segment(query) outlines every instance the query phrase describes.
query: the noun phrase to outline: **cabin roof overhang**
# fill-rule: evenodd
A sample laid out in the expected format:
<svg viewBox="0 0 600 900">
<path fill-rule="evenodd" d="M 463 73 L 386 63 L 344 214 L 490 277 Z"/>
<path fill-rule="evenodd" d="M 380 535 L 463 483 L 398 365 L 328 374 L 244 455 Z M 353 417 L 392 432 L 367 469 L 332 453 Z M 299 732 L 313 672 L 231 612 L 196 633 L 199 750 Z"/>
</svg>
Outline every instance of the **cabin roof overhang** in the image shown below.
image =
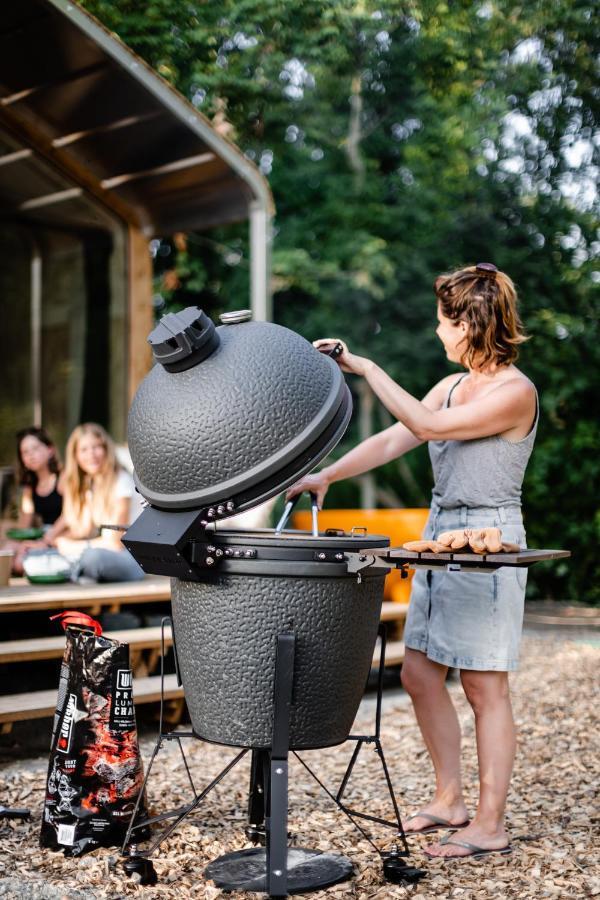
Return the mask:
<svg viewBox="0 0 600 900">
<path fill-rule="evenodd" d="M 3 217 L 51 222 L 53 218 L 75 225 L 89 224 L 90 206 L 83 195 L 90 194 L 117 216 L 150 237 L 182 230 L 201 230 L 249 218 L 258 213 L 269 219 L 273 212 L 272 194 L 261 172 L 189 102 L 86 11 L 68 0 L 24 0 L 4 8 L 0 28 L 0 200 Z"/>
</svg>

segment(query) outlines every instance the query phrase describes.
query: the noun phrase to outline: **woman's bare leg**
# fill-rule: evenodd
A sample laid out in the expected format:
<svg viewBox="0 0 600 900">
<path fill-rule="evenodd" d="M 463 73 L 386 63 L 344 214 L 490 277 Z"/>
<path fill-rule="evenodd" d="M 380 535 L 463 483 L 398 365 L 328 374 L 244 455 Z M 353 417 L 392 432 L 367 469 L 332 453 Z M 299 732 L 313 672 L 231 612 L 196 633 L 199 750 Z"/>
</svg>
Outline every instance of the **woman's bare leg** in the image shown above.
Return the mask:
<svg viewBox="0 0 600 900">
<path fill-rule="evenodd" d="M 508 845 L 508 838 L 504 825 L 504 816 L 507 796 L 515 754 L 516 736 L 508 685 L 508 672 L 489 672 L 461 671 L 461 679 L 466 695 L 474 711 L 479 769 L 480 795 L 477 812 L 469 826 L 452 836 L 452 839 L 462 840 L 487 849 L 499 849 Z M 455 845 L 436 845 L 426 848 L 436 855 L 467 855 L 470 851 Z"/>
<path fill-rule="evenodd" d="M 462 824 L 468 817 L 462 794 L 460 767 L 460 750 L 461 736 L 458 718 L 445 684 L 448 668 L 430 660 L 422 652 L 407 648 L 402 669 L 402 684 L 411 697 L 418 723 L 434 767 L 436 783 L 435 796 L 420 810 L 444 819 L 454 824 Z M 405 824 L 406 831 L 418 830 L 432 823 L 418 816 Z"/>
</svg>

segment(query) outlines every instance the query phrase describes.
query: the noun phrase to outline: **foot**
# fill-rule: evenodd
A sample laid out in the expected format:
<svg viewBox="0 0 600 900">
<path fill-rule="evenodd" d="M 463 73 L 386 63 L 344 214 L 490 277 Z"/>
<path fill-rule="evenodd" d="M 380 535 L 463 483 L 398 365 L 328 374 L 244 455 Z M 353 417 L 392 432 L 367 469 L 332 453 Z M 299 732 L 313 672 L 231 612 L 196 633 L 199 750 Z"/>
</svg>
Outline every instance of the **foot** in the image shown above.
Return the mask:
<svg viewBox="0 0 600 900">
<path fill-rule="evenodd" d="M 443 819 L 452 825 L 462 825 L 468 818 L 468 813 L 464 802 L 460 800 L 454 804 L 448 804 L 441 800 L 434 800 L 419 810 L 419 813 L 426 813 L 439 818 Z M 432 821 L 418 814 L 402 822 L 405 833 L 418 832 L 433 825 Z"/>
<path fill-rule="evenodd" d="M 469 826 L 456 832 L 450 836 L 449 841 L 462 841 L 487 850 L 499 850 L 505 848 L 509 843 L 508 835 L 502 825 L 494 830 L 484 827 L 474 819 Z M 429 856 L 445 858 L 452 857 L 460 857 L 472 855 L 472 850 L 452 843 L 442 844 L 437 842 L 424 848 Z"/>
</svg>

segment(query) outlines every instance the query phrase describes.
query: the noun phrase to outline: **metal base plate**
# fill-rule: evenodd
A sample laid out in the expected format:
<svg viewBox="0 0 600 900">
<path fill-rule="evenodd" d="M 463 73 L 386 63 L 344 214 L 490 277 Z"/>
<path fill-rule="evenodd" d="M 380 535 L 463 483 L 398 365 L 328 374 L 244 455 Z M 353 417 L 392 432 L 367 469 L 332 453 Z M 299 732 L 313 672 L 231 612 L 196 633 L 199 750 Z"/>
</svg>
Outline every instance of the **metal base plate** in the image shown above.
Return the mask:
<svg viewBox="0 0 600 900">
<path fill-rule="evenodd" d="M 287 889 L 289 894 L 324 888 L 352 877 L 353 867 L 349 859 L 339 854 L 328 853 L 310 849 L 293 847 L 288 849 L 287 870 Z M 266 850 L 262 848 L 253 848 L 226 854 L 212 861 L 205 869 L 205 877 L 214 881 L 217 887 L 227 891 L 239 890 L 244 891 L 267 891 L 266 867 Z"/>
</svg>

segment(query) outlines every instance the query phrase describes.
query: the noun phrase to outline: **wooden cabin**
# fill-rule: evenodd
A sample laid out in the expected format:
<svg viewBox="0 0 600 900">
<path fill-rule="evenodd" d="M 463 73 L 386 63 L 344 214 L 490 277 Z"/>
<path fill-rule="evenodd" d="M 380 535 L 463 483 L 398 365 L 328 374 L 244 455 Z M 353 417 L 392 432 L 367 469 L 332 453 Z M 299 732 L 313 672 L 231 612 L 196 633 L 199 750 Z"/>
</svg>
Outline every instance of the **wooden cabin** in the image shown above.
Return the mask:
<svg viewBox="0 0 600 900">
<path fill-rule="evenodd" d="M 0 465 L 14 460 L 14 432 L 31 424 L 43 424 L 61 447 L 74 426 L 85 419 L 102 422 L 118 442 L 125 441 L 127 408 L 133 392 L 151 363 L 146 338 L 153 324 L 151 238 L 191 230 L 203 230 L 243 219 L 249 221 L 251 254 L 251 297 L 240 305 L 252 306 L 256 319 L 269 319 L 268 269 L 272 199 L 268 184 L 256 167 L 195 108 L 95 19 L 69 0 L 21 0 L 16 4 L 3 4 L 0 18 L 0 299 L 1 316 Z"/>
</svg>

